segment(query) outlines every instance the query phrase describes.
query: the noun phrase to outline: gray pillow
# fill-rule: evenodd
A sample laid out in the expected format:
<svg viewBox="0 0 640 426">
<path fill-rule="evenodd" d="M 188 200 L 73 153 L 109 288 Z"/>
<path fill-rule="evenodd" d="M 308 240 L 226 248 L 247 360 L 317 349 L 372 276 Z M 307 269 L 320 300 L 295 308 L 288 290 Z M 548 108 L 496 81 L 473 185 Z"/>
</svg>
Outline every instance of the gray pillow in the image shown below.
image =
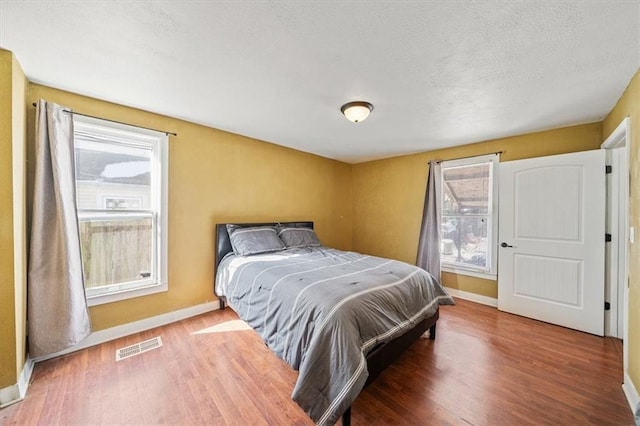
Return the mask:
<svg viewBox="0 0 640 426">
<path fill-rule="evenodd" d="M 285 244 L 287 248 L 302 247 L 307 247 L 322 246 L 314 230 L 310 228 L 302 228 L 280 227 L 278 233 L 278 235 Z"/>
<path fill-rule="evenodd" d="M 258 227 L 250 227 L 244 228 L 237 225 L 227 224 L 227 230 L 230 237 L 230 241 L 235 254 L 243 256 L 255 254 L 272 252 L 282 250 L 286 247 L 280 238 L 279 238 L 275 228 L 270 226 Z"/>
</svg>

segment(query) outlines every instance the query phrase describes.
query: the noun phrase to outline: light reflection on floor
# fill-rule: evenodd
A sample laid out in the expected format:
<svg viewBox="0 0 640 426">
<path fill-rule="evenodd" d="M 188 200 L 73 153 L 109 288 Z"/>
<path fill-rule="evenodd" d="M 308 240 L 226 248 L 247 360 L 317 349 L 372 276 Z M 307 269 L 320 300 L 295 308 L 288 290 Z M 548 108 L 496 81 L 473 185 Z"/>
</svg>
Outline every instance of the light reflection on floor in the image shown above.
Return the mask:
<svg viewBox="0 0 640 426">
<path fill-rule="evenodd" d="M 238 331 L 251 330 L 251 328 L 245 321 L 239 320 L 234 320 L 223 322 L 201 330 L 191 333 L 194 334 L 221 333 L 222 332 Z"/>
</svg>

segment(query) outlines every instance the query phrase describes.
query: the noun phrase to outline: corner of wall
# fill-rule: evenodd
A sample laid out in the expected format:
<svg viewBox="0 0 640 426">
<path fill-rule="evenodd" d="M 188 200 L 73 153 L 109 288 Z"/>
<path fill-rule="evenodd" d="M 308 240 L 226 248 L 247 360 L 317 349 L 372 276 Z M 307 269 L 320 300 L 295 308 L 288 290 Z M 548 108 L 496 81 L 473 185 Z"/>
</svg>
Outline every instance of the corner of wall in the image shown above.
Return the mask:
<svg viewBox="0 0 640 426">
<path fill-rule="evenodd" d="M 348 174 L 349 180 L 349 189 L 350 193 L 349 206 L 349 216 L 350 220 L 349 231 L 349 243 L 348 250 L 354 250 L 354 242 L 355 234 L 354 236 L 355 220 L 355 193 L 354 170 L 354 164 L 348 163 L 349 170 Z"/>
<path fill-rule="evenodd" d="M 27 331 L 26 326 L 27 298 L 27 251 L 28 243 L 26 219 L 27 178 L 26 167 L 27 127 L 27 103 L 26 99 L 28 82 L 19 62 L 14 58 L 13 62 L 12 107 L 13 113 L 12 128 L 13 174 L 14 178 L 13 185 L 14 263 L 14 284 L 16 340 L 16 374 L 20 375 L 27 361 L 26 346 Z"/>
<path fill-rule="evenodd" d="M 26 350 L 26 219 L 25 215 L 26 209 L 26 91 L 27 81 L 23 71 L 12 52 L 0 49 L 0 177 L 0 189 L 0 227 L 3 238 L 0 242 L 0 338 L 3 344 L 0 350 L 0 397 L 5 400 L 7 395 L 11 396 L 27 363 Z"/>
<path fill-rule="evenodd" d="M 31 380 L 31 376 L 33 371 L 34 363 L 29 357 L 27 357 L 23 368 L 18 377 L 17 383 L 2 389 L 0 389 L 0 409 L 21 401 L 25 398 L 27 390 Z"/>
</svg>

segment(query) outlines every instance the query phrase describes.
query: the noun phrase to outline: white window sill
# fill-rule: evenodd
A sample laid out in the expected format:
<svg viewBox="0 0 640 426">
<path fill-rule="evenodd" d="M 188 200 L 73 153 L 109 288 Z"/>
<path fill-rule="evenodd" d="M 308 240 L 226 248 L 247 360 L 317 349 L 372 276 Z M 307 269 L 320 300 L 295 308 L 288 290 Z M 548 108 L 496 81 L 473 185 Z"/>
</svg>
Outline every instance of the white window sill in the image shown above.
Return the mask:
<svg viewBox="0 0 640 426">
<path fill-rule="evenodd" d="M 480 271 L 476 271 L 462 268 L 457 268 L 455 267 L 442 265 L 440 271 L 454 274 L 461 275 L 469 276 L 483 279 L 497 281 L 497 274 L 493 274 Z"/>
<path fill-rule="evenodd" d="M 125 290 L 106 294 L 87 297 L 87 303 L 89 307 L 128 299 L 138 297 L 144 296 L 167 291 L 168 287 L 167 282 L 154 284 L 144 287 Z"/>
</svg>

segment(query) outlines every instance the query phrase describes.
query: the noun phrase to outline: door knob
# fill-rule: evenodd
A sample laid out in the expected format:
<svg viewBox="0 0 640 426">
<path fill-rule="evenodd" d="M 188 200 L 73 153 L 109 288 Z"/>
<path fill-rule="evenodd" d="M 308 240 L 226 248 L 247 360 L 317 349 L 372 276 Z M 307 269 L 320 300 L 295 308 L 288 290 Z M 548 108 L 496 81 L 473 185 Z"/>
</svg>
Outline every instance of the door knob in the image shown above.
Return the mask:
<svg viewBox="0 0 640 426">
<path fill-rule="evenodd" d="M 502 242 L 500 245 L 501 247 L 506 248 L 512 248 L 515 246 L 510 245 L 505 242 Z"/>
</svg>

